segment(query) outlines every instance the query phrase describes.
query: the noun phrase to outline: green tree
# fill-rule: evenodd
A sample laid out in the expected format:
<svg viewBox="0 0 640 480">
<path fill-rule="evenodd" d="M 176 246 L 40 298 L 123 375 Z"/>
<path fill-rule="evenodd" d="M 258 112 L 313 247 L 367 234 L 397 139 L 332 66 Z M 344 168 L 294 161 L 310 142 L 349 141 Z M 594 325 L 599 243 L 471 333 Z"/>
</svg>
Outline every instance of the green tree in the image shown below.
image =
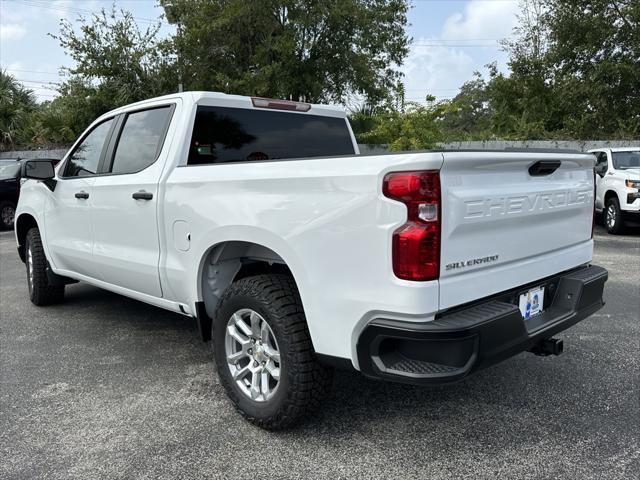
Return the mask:
<svg viewBox="0 0 640 480">
<path fill-rule="evenodd" d="M 487 81 L 483 78 L 481 73 L 476 71 L 472 79 L 463 84 L 459 92 L 449 104 L 448 108 L 443 117 L 441 127 L 448 140 L 456 141 L 469 140 L 482 140 L 492 138 L 493 134 L 491 129 L 492 125 L 493 110 L 490 101 L 487 85 Z M 495 71 L 495 66 L 491 66 L 491 70 Z"/>
<path fill-rule="evenodd" d="M 621 136 L 636 138 L 640 137 L 640 2 L 636 0 L 576 0 L 569 2 L 558 0 L 544 0 L 545 13 L 543 21 L 549 33 L 549 47 L 544 56 L 551 69 L 558 99 L 565 115 L 563 128 L 569 133 L 584 138 L 598 136 L 610 137 Z"/>
<path fill-rule="evenodd" d="M 141 30 L 130 12 L 113 8 L 109 10 L 104 9 L 88 18 L 80 17 L 75 24 L 65 20 L 60 21 L 60 32 L 56 35 L 51 35 L 74 61 L 75 67 L 64 69 L 66 78 L 59 88 L 60 95 L 51 102 L 45 102 L 31 120 L 27 131 L 32 141 L 40 145 L 63 145 L 72 142 L 98 116 L 119 106 L 176 91 L 178 86 L 178 78 L 171 43 L 159 36 L 160 22 Z"/>
<path fill-rule="evenodd" d="M 561 121 L 562 116 L 556 111 L 557 105 L 552 78 L 552 71 L 545 57 L 548 47 L 548 29 L 545 23 L 545 9 L 541 0 L 522 0 L 521 11 L 518 17 L 519 23 L 514 30 L 514 40 L 503 41 L 504 46 L 510 55 L 509 65 L 511 72 L 509 76 L 499 73 L 494 63 L 488 66 L 489 76 L 486 93 L 492 115 L 490 128 L 494 134 L 506 139 L 541 139 L 548 136 L 548 132 L 557 130 L 561 125 L 548 123 Z"/>
<path fill-rule="evenodd" d="M 42 103 L 32 115 L 28 126 L 25 132 L 31 143 L 49 148 L 68 145 L 74 142 L 84 129 L 100 115 L 118 106 L 114 99 L 115 92 L 104 86 L 95 86 L 80 78 L 71 78 L 62 84 L 59 88 L 60 95 L 53 100 Z"/>
<path fill-rule="evenodd" d="M 504 44 L 510 54 L 509 66 L 512 72 L 508 77 L 491 71 L 488 92 L 494 112 L 493 125 L 494 132 L 507 137 L 522 138 L 564 137 L 584 139 L 625 137 L 637 138 L 640 133 L 640 3 L 632 0 L 578 0 L 570 2 L 558 0 L 525 0 L 515 40 Z"/>
<path fill-rule="evenodd" d="M 1 98 L 0 124 L 2 139 L 2 148 L 21 146 L 46 146 L 69 145 L 98 116 L 121 105 L 177 91 L 178 77 L 171 41 L 159 37 L 160 22 L 145 29 L 140 28 L 130 12 L 113 8 L 109 10 L 104 9 L 88 18 L 80 17 L 75 24 L 62 19 L 59 33 L 52 36 L 74 61 L 75 67 L 62 69 L 67 74 L 59 89 L 59 96 L 53 100 L 37 105 L 34 96 L 11 77 L 3 74 L 0 80 Z"/>
<path fill-rule="evenodd" d="M 113 107 L 176 91 L 177 85 L 177 76 L 170 42 L 159 37 L 160 22 L 143 29 L 139 27 L 130 12 L 113 8 L 108 11 L 104 9 L 90 18 L 79 17 L 75 25 L 67 20 L 61 20 L 59 34 L 51 35 L 74 61 L 75 66 L 66 70 L 73 82 L 79 82 L 109 91 Z"/>
<path fill-rule="evenodd" d="M 563 128 L 562 120 L 564 116 L 557 101 L 552 70 L 545 56 L 548 49 L 548 30 L 544 18 L 545 9 L 540 0 L 528 0 L 523 2 L 513 40 L 503 42 L 504 47 L 510 54 L 509 66 L 511 71 L 508 75 L 498 71 L 495 63 L 487 65 L 487 79 L 477 72 L 472 80 L 464 84 L 452 103 L 458 107 L 445 119 L 444 126 L 449 137 L 456 135 L 461 139 L 541 139 L 556 135 L 558 130 Z"/>
<path fill-rule="evenodd" d="M 640 132 L 640 2 L 629 0 L 578 0 L 570 2 L 559 0 L 522 0 L 518 24 L 512 40 L 503 43 L 509 54 L 509 74 L 499 73 L 494 63 L 488 66 L 487 80 L 479 76 L 465 84 L 453 102 L 459 106 L 442 124 L 448 134 L 469 138 L 533 139 L 554 138 L 592 139 L 597 138 L 639 138 Z"/>
<path fill-rule="evenodd" d="M 447 140 L 442 127 L 443 119 L 450 113 L 453 106 L 450 101 L 436 102 L 434 96 L 426 96 L 427 104 L 422 104 L 414 102 L 408 102 L 399 109 L 394 108 L 373 117 L 373 127 L 356 135 L 359 142 L 370 144 L 387 144 L 390 150 L 394 151 L 432 149 L 437 147 L 439 143 Z"/>
<path fill-rule="evenodd" d="M 12 148 L 17 144 L 25 143 L 25 128 L 29 125 L 30 117 L 37 106 L 33 92 L 22 85 L 15 78 L 4 71 L 0 71 L 0 150 L 8 150 Z"/>
<path fill-rule="evenodd" d="M 169 21 L 177 25 L 175 45 L 184 84 L 187 89 L 201 89 L 248 95 L 257 95 L 315 102 L 344 102 L 349 95 L 361 95 L 369 104 L 378 105 L 393 96 L 400 74 L 397 69 L 407 54 L 409 40 L 405 33 L 407 0 L 161 0 Z"/>
</svg>

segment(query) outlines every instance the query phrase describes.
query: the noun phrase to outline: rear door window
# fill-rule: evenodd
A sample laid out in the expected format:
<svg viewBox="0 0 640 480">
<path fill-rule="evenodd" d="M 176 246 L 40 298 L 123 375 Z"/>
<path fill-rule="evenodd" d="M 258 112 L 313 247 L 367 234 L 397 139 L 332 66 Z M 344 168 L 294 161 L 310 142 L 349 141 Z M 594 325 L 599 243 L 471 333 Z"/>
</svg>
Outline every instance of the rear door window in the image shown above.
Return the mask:
<svg viewBox="0 0 640 480">
<path fill-rule="evenodd" d="M 345 119 L 305 114 L 237 108 L 199 106 L 197 112 L 191 140 L 188 165 L 288 159 L 324 156 L 353 155 L 355 151 Z"/>
<path fill-rule="evenodd" d="M 136 173 L 146 168 L 155 162 L 162 148 L 172 109 L 169 106 L 140 111 L 127 114 L 114 155 L 111 173 L 118 174 Z"/>
</svg>

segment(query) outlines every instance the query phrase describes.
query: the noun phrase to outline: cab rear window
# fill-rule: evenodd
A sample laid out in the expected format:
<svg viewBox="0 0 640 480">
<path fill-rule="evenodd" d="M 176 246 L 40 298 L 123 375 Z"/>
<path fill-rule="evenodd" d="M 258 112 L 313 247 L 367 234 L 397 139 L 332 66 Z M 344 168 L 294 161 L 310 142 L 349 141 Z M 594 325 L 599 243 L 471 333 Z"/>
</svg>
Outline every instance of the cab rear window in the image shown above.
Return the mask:
<svg viewBox="0 0 640 480">
<path fill-rule="evenodd" d="M 351 155 L 355 153 L 346 119 L 306 114 L 235 108 L 200 106 L 197 110 L 191 141 L 188 161 L 189 165 L 270 160 L 280 160 L 324 156 Z"/>
</svg>

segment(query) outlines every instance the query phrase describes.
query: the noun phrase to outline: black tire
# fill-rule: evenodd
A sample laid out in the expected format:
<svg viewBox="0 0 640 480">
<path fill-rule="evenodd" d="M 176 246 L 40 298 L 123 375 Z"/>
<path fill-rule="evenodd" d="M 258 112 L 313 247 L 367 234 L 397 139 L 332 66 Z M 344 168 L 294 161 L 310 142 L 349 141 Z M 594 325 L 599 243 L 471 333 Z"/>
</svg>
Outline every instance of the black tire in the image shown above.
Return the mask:
<svg viewBox="0 0 640 480">
<path fill-rule="evenodd" d="M 235 407 L 247 420 L 260 427 L 270 430 L 278 430 L 289 426 L 319 407 L 331 388 L 334 370 L 320 364 L 314 352 L 298 290 L 292 278 L 286 275 L 274 274 L 246 277 L 230 285 L 221 298 L 215 316 L 213 330 L 214 355 L 220 380 Z M 233 378 L 226 356 L 225 340 L 228 322 L 235 313 L 245 308 L 257 312 L 270 328 L 280 353 L 280 379 L 272 397 L 261 402 L 256 401 L 242 391 Z"/>
<path fill-rule="evenodd" d="M 16 205 L 11 202 L 0 202 L 0 228 L 4 230 L 9 230 L 14 228 L 15 211 Z"/>
<path fill-rule="evenodd" d="M 29 289 L 29 294 L 31 302 L 38 306 L 50 305 L 62 301 L 64 296 L 64 286 L 54 286 L 50 284 L 47 272 L 49 266 L 44 251 L 38 228 L 33 227 L 27 232 L 25 246 L 25 262 L 27 273 L 27 281 Z M 29 273 L 32 268 L 32 274 Z"/>
<path fill-rule="evenodd" d="M 624 221 L 618 200 L 616 197 L 612 197 L 607 200 L 604 212 L 604 224 L 610 234 L 622 234 L 624 231 Z"/>
</svg>

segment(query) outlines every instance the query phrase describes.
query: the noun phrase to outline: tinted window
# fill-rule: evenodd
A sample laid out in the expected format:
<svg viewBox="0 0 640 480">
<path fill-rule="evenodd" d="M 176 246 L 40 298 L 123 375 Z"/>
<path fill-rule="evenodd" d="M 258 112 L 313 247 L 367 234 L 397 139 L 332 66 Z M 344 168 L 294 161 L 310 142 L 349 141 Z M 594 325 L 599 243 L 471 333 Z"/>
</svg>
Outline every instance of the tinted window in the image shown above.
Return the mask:
<svg viewBox="0 0 640 480">
<path fill-rule="evenodd" d="M 65 169 L 65 176 L 70 177 L 92 175 L 96 173 L 104 144 L 114 119 L 110 119 L 102 123 L 95 127 L 73 152 L 70 156 Z"/>
<path fill-rule="evenodd" d="M 198 107 L 191 142 L 188 164 L 200 164 L 326 156 L 354 154 L 354 147 L 344 118 L 335 118 L 304 114 L 267 111 L 237 108 L 209 107 Z"/>
<path fill-rule="evenodd" d="M 170 107 L 159 108 L 132 113 L 127 115 L 116 149 L 111 171 L 113 173 L 132 173 L 139 172 L 155 162 L 162 146 L 167 125 L 169 120 L 171 109 Z"/>
</svg>

